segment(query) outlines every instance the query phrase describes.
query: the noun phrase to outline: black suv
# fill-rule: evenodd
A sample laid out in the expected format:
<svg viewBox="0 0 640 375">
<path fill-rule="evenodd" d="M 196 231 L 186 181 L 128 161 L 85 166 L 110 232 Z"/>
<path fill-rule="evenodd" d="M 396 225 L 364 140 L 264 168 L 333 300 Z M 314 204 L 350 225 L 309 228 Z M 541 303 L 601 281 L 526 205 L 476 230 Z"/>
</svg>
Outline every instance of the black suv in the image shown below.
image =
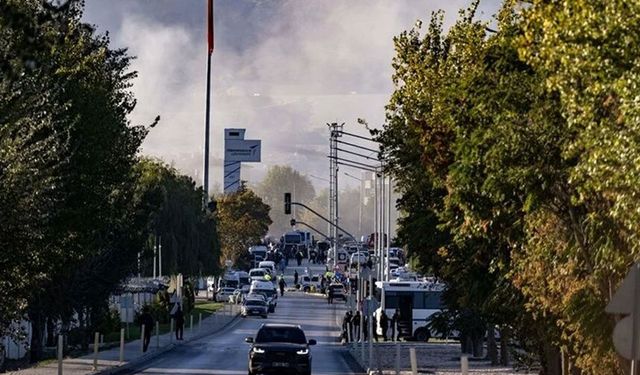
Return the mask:
<svg viewBox="0 0 640 375">
<path fill-rule="evenodd" d="M 252 344 L 249 354 L 249 375 L 270 372 L 276 374 L 283 374 L 287 373 L 294 374 L 307 375 L 311 374 L 311 354 L 308 346 L 317 344 L 315 340 L 307 340 L 303 331 L 300 326 L 285 324 L 263 324 L 258 331 L 255 338 L 251 337 L 247 337 L 245 341 Z"/>
</svg>

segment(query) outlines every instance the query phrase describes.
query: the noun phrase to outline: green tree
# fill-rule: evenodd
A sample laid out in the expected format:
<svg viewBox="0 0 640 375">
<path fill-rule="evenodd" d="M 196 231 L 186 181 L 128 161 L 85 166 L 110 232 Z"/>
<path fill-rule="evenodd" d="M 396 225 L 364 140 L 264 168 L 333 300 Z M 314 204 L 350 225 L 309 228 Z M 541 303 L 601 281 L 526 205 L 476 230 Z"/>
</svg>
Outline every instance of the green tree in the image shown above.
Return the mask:
<svg viewBox="0 0 640 375">
<path fill-rule="evenodd" d="M 236 267 L 248 268 L 247 258 L 243 256 L 248 253 L 248 248 L 259 243 L 265 237 L 272 222 L 269 215 L 270 207 L 257 195 L 243 185 L 237 192 L 219 196 L 216 215 L 222 250 L 222 262 L 230 259 Z"/>
<path fill-rule="evenodd" d="M 181 174 L 172 167 L 163 162 L 143 157 L 136 167 L 138 178 L 136 196 L 145 219 L 145 238 L 150 238 L 143 256 L 144 264 L 143 274 L 150 276 L 153 268 L 152 264 L 154 237 L 162 244 L 162 269 L 164 274 L 172 274 L 181 273 L 187 276 L 214 275 L 219 273 L 220 244 L 218 238 L 215 216 L 204 211 L 202 207 L 203 190 L 189 177 Z"/>
<path fill-rule="evenodd" d="M 269 168 L 266 176 L 256 188 L 256 194 L 261 197 L 266 204 L 273 208 L 271 215 L 272 223 L 269 228 L 269 233 L 278 237 L 290 229 L 290 217 L 284 214 L 284 192 L 291 192 L 293 201 L 308 204 L 315 198 L 315 190 L 310 180 L 305 176 L 288 166 L 274 166 Z M 296 211 L 300 209 L 299 206 Z"/>
</svg>

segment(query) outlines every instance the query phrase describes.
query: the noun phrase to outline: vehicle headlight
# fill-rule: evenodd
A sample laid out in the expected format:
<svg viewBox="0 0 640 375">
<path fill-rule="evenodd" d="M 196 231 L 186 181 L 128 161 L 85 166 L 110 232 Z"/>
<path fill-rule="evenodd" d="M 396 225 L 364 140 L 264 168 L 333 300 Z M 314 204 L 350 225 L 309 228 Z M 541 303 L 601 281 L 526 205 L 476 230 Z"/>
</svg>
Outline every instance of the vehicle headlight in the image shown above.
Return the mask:
<svg viewBox="0 0 640 375">
<path fill-rule="evenodd" d="M 265 350 L 260 348 L 254 347 L 253 350 L 254 353 L 261 354 L 265 353 Z"/>
<path fill-rule="evenodd" d="M 307 348 L 299 350 L 296 353 L 300 355 L 307 355 L 309 353 L 309 349 Z"/>
</svg>

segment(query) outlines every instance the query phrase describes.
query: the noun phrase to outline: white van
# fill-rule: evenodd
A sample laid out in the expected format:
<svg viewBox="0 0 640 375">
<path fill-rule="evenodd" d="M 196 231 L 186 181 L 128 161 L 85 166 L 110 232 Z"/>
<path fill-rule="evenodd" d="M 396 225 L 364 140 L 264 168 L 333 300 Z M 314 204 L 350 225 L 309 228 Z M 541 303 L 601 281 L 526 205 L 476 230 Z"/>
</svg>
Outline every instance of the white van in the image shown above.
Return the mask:
<svg viewBox="0 0 640 375">
<path fill-rule="evenodd" d="M 276 273 L 276 271 L 275 262 L 271 261 L 262 261 L 258 264 L 258 268 L 260 268 L 269 269 L 271 275 L 275 275 Z"/>
</svg>

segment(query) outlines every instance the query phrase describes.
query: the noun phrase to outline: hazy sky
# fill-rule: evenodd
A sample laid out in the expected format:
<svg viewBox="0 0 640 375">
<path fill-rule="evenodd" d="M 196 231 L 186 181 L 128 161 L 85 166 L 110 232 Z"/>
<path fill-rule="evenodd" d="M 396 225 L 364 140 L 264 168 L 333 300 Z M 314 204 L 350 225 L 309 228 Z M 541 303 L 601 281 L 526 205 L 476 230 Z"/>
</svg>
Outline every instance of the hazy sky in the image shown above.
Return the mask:
<svg viewBox="0 0 640 375">
<path fill-rule="evenodd" d="M 223 129 L 227 127 L 247 128 L 247 139 L 262 139 L 262 164 L 244 164 L 242 178 L 254 182 L 262 178 L 269 165 L 288 164 L 304 173 L 326 178 L 328 174 L 328 137 L 327 122 L 346 122 L 345 130 L 365 134 L 364 129 L 356 123 L 356 118 L 366 118 L 371 125 L 380 126 L 384 120 L 384 108 L 393 89 L 391 81 L 394 36 L 412 27 L 419 18 L 427 22 L 432 10 L 445 9 L 447 26 L 453 22 L 460 8 L 468 6 L 471 1 L 451 0 L 215 0 L 215 45 L 212 74 L 212 141 L 210 185 L 220 187 L 222 177 L 221 163 Z M 160 157 L 201 182 L 206 72 L 206 0 L 86 0 L 85 20 L 95 25 L 100 33 L 109 32 L 114 47 L 127 47 L 136 58 L 132 67 L 140 73 L 132 88 L 139 103 L 130 119 L 135 123 L 149 124 L 158 113 L 162 118 L 161 123 L 150 133 L 143 147 L 143 153 Z M 499 0 L 481 1 L 482 18 L 488 18 L 496 11 Z M 343 177 L 340 185 L 354 184 L 355 180 Z M 327 183 L 313 178 L 319 189 Z"/>
</svg>

